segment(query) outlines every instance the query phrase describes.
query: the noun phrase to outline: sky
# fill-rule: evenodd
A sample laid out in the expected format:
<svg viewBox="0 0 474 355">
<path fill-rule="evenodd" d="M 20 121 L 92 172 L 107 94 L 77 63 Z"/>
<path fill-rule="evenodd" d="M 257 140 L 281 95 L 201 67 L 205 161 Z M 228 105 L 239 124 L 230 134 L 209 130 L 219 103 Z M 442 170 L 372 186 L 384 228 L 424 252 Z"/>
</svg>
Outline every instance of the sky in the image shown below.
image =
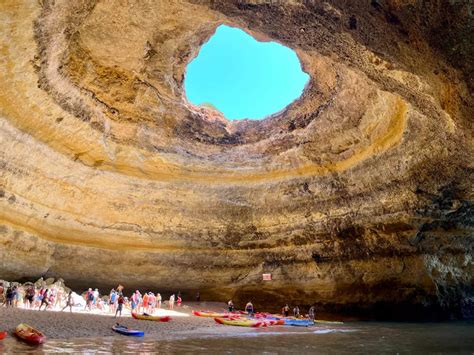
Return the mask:
<svg viewBox="0 0 474 355">
<path fill-rule="evenodd" d="M 274 42 L 259 42 L 243 31 L 239 29 L 221 25 L 207 43 L 203 45 L 197 57 L 188 65 L 185 80 L 185 90 L 187 98 L 191 103 L 198 105 L 205 103 L 210 103 L 223 113 L 225 117 L 232 120 L 245 118 L 260 119 L 281 110 L 300 96 L 310 76 L 302 71 L 300 62 L 295 52 L 289 48 Z"/>
</svg>

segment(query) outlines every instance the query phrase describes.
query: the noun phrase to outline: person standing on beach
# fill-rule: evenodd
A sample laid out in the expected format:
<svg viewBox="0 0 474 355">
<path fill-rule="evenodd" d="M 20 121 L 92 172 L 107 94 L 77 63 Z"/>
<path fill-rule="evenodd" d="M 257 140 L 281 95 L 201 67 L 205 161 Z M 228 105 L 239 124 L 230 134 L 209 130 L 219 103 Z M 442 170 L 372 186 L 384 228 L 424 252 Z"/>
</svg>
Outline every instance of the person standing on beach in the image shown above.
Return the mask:
<svg viewBox="0 0 474 355">
<path fill-rule="evenodd" d="M 111 313 L 115 313 L 115 307 L 117 295 L 114 288 L 110 291 L 109 298 L 109 310 Z"/>
<path fill-rule="evenodd" d="M 13 301 L 15 297 L 14 290 L 12 287 L 8 287 L 6 293 L 6 307 L 13 307 Z"/>
<path fill-rule="evenodd" d="M 5 296 L 4 292 L 5 294 L 4 284 L 2 283 L 0 283 L 0 306 L 4 304 L 5 302 Z"/>
<path fill-rule="evenodd" d="M 24 297 L 24 291 L 23 287 L 19 286 L 15 286 L 16 293 L 15 295 L 14 306 L 18 308 L 19 307 L 23 305 Z"/>
<path fill-rule="evenodd" d="M 100 302 L 99 296 L 100 296 L 98 289 L 96 288 L 93 292 L 93 305 L 97 308 L 101 307 L 97 304 Z"/>
<path fill-rule="evenodd" d="M 149 308 L 148 312 L 151 314 L 153 314 L 155 310 L 156 304 L 156 298 L 153 292 L 149 292 Z"/>
<path fill-rule="evenodd" d="M 169 302 L 169 309 L 172 309 L 170 310 L 174 309 L 175 296 L 173 293 L 170 297 Z"/>
<path fill-rule="evenodd" d="M 145 292 L 142 299 L 143 305 L 143 313 L 148 312 L 149 302 L 149 296 L 147 292 Z"/>
<path fill-rule="evenodd" d="M 315 307 L 314 305 L 310 307 L 309 312 L 309 319 L 314 322 L 315 318 Z"/>
<path fill-rule="evenodd" d="M 157 308 L 159 309 L 161 308 L 162 298 L 161 294 L 159 293 L 157 293 L 156 300 L 157 304 Z"/>
<path fill-rule="evenodd" d="M 72 313 L 72 307 L 74 304 L 73 299 L 73 295 L 72 297 L 73 292 L 74 291 L 70 290 L 67 297 L 66 304 L 62 309 L 61 312 L 68 307 L 70 308 L 70 312 Z"/>
<path fill-rule="evenodd" d="M 232 300 L 229 300 L 228 303 L 228 312 L 233 312 L 234 310 L 234 305 Z"/>
<path fill-rule="evenodd" d="M 92 309 L 92 304 L 94 299 L 94 295 L 92 290 L 93 289 L 89 288 L 85 296 L 86 300 L 86 304 L 84 309 L 85 311 L 87 307 L 88 308 L 90 312 Z"/>
<path fill-rule="evenodd" d="M 115 319 L 117 316 L 118 313 L 120 318 L 122 315 L 122 310 L 124 302 L 125 302 L 122 292 L 119 292 L 117 302 L 117 308 L 115 314 Z"/>
<path fill-rule="evenodd" d="M 299 318 L 300 316 L 300 311 L 298 306 L 295 306 L 293 311 L 294 315 L 295 318 Z"/>
<path fill-rule="evenodd" d="M 131 301 L 131 309 L 133 313 L 136 309 L 139 313 L 139 308 L 140 298 L 140 294 L 138 290 L 137 289 L 133 295 L 132 294 Z"/>
<path fill-rule="evenodd" d="M 182 301 L 182 299 L 180 295 L 178 295 L 177 302 L 177 306 L 180 307 L 181 307 Z"/>
<path fill-rule="evenodd" d="M 290 308 L 287 303 L 282 309 L 282 314 L 284 317 L 288 317 L 289 316 Z"/>
<path fill-rule="evenodd" d="M 35 302 L 35 307 L 39 307 L 41 304 L 45 290 L 43 286 L 38 292 L 36 295 Z"/>
<path fill-rule="evenodd" d="M 43 294 L 43 295 L 40 306 L 39 305 L 39 310 L 41 310 L 41 308 L 44 304 L 45 308 L 43 309 L 46 310 L 48 308 L 49 304 L 49 289 L 46 289 Z"/>
<path fill-rule="evenodd" d="M 27 305 L 28 308 L 32 309 L 33 307 L 35 295 L 35 287 L 32 285 L 30 285 L 27 290 L 26 292 L 25 301 Z"/>
<path fill-rule="evenodd" d="M 246 305 L 245 307 L 245 311 L 251 316 L 252 316 L 254 312 L 254 308 L 252 303 L 251 302 L 250 300 Z"/>
</svg>

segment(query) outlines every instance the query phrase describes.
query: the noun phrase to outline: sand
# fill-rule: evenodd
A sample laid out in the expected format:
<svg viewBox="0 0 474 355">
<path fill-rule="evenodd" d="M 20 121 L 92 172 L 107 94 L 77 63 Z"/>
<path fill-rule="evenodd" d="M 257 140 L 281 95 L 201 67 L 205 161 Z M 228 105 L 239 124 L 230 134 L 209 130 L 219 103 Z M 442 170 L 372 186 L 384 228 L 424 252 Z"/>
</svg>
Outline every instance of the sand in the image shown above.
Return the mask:
<svg viewBox="0 0 474 355">
<path fill-rule="evenodd" d="M 203 302 L 187 304 L 171 313 L 166 310 L 161 311 L 159 315 L 170 314 L 173 319 L 169 322 L 142 321 L 131 318 L 128 310 L 124 310 L 124 316 L 120 318 L 114 318 L 113 316 L 88 313 L 76 313 L 52 311 L 42 311 L 0 307 L 0 331 L 6 330 L 12 333 L 19 323 L 26 323 L 40 330 L 50 339 L 85 338 L 92 338 L 114 336 L 120 337 L 122 336 L 112 331 L 111 327 L 118 322 L 130 328 L 135 328 L 145 331 L 146 336 L 158 339 L 176 339 L 188 335 L 201 332 L 206 333 L 213 332 L 212 328 L 219 332 L 222 327 L 215 323 L 213 319 L 193 316 L 190 312 L 194 309 L 203 310 L 224 311 L 224 303 L 210 303 Z"/>
</svg>

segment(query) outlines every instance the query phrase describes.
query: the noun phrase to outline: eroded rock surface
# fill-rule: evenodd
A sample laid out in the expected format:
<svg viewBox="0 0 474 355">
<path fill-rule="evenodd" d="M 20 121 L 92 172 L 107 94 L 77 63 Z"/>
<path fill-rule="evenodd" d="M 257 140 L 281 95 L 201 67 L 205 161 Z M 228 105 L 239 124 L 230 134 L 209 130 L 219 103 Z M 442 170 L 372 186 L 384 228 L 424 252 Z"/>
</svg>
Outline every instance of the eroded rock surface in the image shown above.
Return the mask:
<svg viewBox="0 0 474 355">
<path fill-rule="evenodd" d="M 13 279 L 60 277 L 79 288 L 88 285 L 140 287 L 187 292 L 201 291 L 202 298 L 246 302 L 249 297 L 259 306 L 287 302 L 306 304 L 315 302 L 320 310 L 347 315 L 381 317 L 472 316 L 474 291 L 473 242 L 473 44 L 468 39 L 473 27 L 473 6 L 467 2 L 363 1 L 129 1 L 61 1 L 7 0 L 0 3 L 0 207 L 0 278 Z M 217 113 L 186 102 L 183 84 L 186 66 L 220 23 L 240 27 L 261 40 L 276 40 L 296 50 L 311 80 L 302 97 L 283 111 L 261 121 L 228 121 Z M 273 281 L 262 281 L 262 273 L 272 273 Z"/>
</svg>

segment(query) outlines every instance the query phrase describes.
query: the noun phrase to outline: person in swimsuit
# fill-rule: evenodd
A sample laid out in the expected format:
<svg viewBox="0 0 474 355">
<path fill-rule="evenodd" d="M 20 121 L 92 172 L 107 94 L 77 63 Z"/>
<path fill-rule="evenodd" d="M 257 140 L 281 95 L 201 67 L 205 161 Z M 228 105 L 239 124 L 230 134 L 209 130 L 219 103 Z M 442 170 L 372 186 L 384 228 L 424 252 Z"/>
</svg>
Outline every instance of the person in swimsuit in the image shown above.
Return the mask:
<svg viewBox="0 0 474 355">
<path fill-rule="evenodd" d="M 287 303 L 282 309 L 282 314 L 284 317 L 288 317 L 289 315 L 290 308 L 289 307 Z"/>
<path fill-rule="evenodd" d="M 68 294 L 66 304 L 62 309 L 61 311 L 64 311 L 68 306 L 70 309 L 71 314 L 72 312 L 72 306 L 74 305 L 72 293 L 73 293 L 71 289 Z"/>
<path fill-rule="evenodd" d="M 143 305 L 143 312 L 148 312 L 149 302 L 149 297 L 148 293 L 144 292 L 146 293 L 144 294 L 142 299 Z"/>
<path fill-rule="evenodd" d="M 35 288 L 32 284 L 31 286 L 29 286 L 26 292 L 26 297 L 25 295 L 26 303 L 27 307 L 31 309 L 33 306 L 35 295 Z"/>
<path fill-rule="evenodd" d="M 43 309 L 46 310 L 48 308 L 49 304 L 49 289 L 46 289 L 43 294 L 42 300 L 40 306 L 39 305 L 39 310 L 41 310 L 41 308 L 44 304 L 45 308 Z"/>
<path fill-rule="evenodd" d="M 116 302 L 117 294 L 115 291 L 115 289 L 112 289 L 109 295 L 109 308 L 110 312 L 115 313 L 115 306 Z"/>
</svg>

